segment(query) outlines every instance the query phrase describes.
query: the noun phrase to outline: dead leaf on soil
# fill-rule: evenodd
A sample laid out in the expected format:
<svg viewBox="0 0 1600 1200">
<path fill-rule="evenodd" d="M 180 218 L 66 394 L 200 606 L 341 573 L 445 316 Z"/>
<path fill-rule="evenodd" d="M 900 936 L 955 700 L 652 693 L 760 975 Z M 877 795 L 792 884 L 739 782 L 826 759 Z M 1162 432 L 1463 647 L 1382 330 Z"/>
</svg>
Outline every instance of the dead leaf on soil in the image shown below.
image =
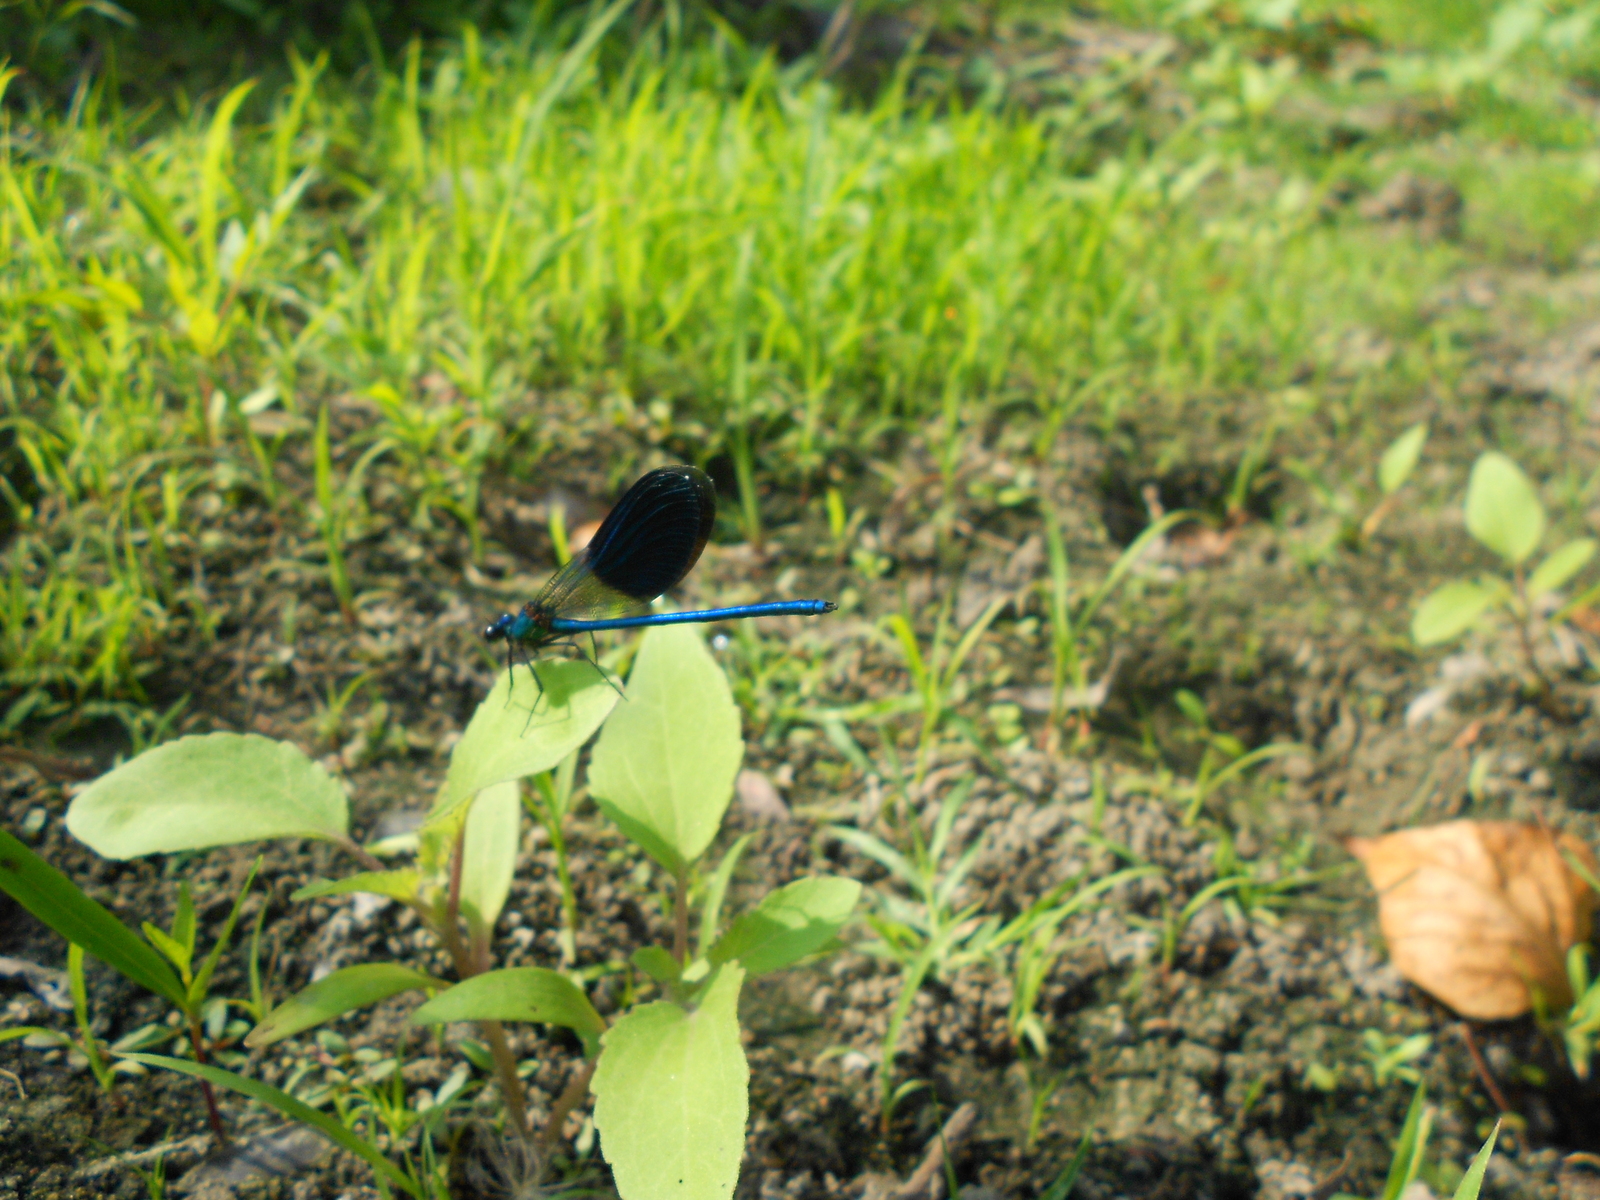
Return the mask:
<svg viewBox="0 0 1600 1200">
<path fill-rule="evenodd" d="M 1592 873 L 1600 872 L 1591 850 L 1574 836 L 1531 823 L 1461 820 L 1374 837 L 1346 839 L 1345 846 L 1363 865 L 1380 899 L 1380 925 L 1398 972 L 1467 1018 L 1489 1020 L 1516 1017 L 1532 1008 L 1531 984 L 1552 1008 L 1569 1004 L 1571 997 L 1564 964 L 1567 949 L 1590 935 L 1598 898 L 1563 857 L 1570 854 Z"/>
</svg>

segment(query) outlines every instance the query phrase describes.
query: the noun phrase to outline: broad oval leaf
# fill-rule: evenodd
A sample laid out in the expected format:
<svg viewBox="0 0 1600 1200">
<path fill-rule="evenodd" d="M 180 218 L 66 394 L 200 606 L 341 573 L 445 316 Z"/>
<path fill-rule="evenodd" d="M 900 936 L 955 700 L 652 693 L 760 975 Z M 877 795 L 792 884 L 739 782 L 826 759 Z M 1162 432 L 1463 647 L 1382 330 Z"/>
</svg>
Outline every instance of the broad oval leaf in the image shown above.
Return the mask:
<svg viewBox="0 0 1600 1200">
<path fill-rule="evenodd" d="M 635 1007 L 607 1032 L 592 1087 L 595 1097 L 594 1120 L 622 1200 L 728 1200 L 738 1180 L 748 1108 L 748 1070 L 739 1035 L 737 1001 L 744 974 L 737 966 L 722 966 L 694 1012 L 666 1001 Z"/>
<path fill-rule="evenodd" d="M 522 806 L 519 781 L 510 780 L 484 789 L 472 803 L 467 815 L 462 857 L 461 890 L 462 911 L 476 928 L 486 933 L 491 931 L 508 897 L 521 840 Z"/>
<path fill-rule="evenodd" d="M 1415 468 L 1429 433 L 1429 423 L 1421 422 L 1407 429 L 1389 446 L 1380 459 L 1378 473 L 1380 487 L 1384 494 L 1391 495 L 1400 489 Z"/>
<path fill-rule="evenodd" d="M 0 828 L 0 888 L 13 897 L 21 906 L 72 944 L 79 946 L 129 979 L 181 1008 L 187 1008 L 187 993 L 178 976 L 154 949 L 68 878 L 5 830 Z"/>
<path fill-rule="evenodd" d="M 1527 590 L 1530 598 L 1535 598 L 1560 588 L 1572 579 L 1593 558 L 1598 544 L 1594 539 L 1582 538 L 1570 541 L 1554 551 L 1536 567 L 1527 581 Z"/>
<path fill-rule="evenodd" d="M 1521 564 L 1532 554 L 1543 538 L 1546 526 L 1545 512 L 1532 483 L 1516 463 L 1502 453 L 1489 451 L 1480 456 L 1471 471 L 1465 507 L 1466 525 L 1472 536 L 1513 565 Z"/>
<path fill-rule="evenodd" d="M 767 894 L 756 908 L 741 915 L 710 951 L 709 958 L 713 966 L 736 960 L 751 977 L 786 967 L 819 950 L 832 941 L 849 918 L 859 898 L 862 886 L 858 881 L 835 876 L 801 879 Z"/>
<path fill-rule="evenodd" d="M 452 754 L 448 776 L 426 824 L 429 828 L 457 814 L 463 805 L 485 788 L 550 769 L 591 737 L 618 701 L 617 693 L 589 662 L 538 662 L 538 686 L 526 666 L 501 676 L 487 698 L 478 707 Z"/>
<path fill-rule="evenodd" d="M 347 1012 L 373 1004 L 408 990 L 448 988 L 448 982 L 395 964 L 369 963 L 342 968 L 317 981 L 276 1007 L 244 1040 L 250 1048 L 266 1046 L 335 1018 Z"/>
<path fill-rule="evenodd" d="M 269 839 L 294 837 L 343 838 L 349 826 L 345 790 L 323 768 L 291 744 L 251 734 L 215 733 L 184 737 L 151 749 L 100 778 L 72 802 L 65 821 L 70 832 L 105 858 L 122 859 Z"/>
<path fill-rule="evenodd" d="M 1504 588 L 1462 580 L 1447 584 L 1430 594 L 1417 609 L 1412 622 L 1412 635 L 1417 644 L 1424 647 L 1452 640 L 1468 630 L 1495 604 L 1505 595 Z"/>
<path fill-rule="evenodd" d="M 714 838 L 731 797 L 743 750 L 739 714 L 724 674 L 694 629 L 682 625 L 651 628 L 645 635 L 628 682 L 627 698 L 604 728 L 593 752 L 588 774 L 589 787 L 603 811 L 631 838 L 674 875 L 701 856 Z"/>
<path fill-rule="evenodd" d="M 478 974 L 440 993 L 418 1008 L 409 1018 L 415 1025 L 484 1020 L 537 1022 L 571 1028 L 583 1041 L 591 1058 L 607 1025 L 580 988 L 560 973 L 540 967 L 498 969 Z"/>
</svg>

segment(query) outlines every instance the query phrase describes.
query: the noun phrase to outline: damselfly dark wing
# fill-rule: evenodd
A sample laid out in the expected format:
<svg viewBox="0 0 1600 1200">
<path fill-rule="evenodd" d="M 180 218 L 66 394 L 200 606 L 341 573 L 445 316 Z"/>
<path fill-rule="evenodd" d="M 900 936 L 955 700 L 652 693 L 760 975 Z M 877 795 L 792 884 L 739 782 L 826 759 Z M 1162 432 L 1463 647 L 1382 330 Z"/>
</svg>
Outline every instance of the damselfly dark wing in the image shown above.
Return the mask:
<svg viewBox="0 0 1600 1200">
<path fill-rule="evenodd" d="M 533 605 L 548 614 L 573 619 L 603 619 L 645 612 L 652 601 L 678 583 L 696 563 L 710 535 L 715 520 L 715 490 L 706 473 L 690 465 L 654 469 L 639 479 L 609 513 L 587 546 L 542 589 Z"/>
</svg>

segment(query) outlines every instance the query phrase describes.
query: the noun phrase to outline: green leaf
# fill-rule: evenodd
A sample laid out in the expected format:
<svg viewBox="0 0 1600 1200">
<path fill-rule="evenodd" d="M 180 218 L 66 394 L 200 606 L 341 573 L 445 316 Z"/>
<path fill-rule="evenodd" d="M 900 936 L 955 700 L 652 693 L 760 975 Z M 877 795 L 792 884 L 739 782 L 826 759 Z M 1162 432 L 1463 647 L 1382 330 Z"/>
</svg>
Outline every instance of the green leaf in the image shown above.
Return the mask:
<svg viewBox="0 0 1600 1200">
<path fill-rule="evenodd" d="M 344 790 L 324 769 L 292 745 L 251 734 L 216 733 L 182 738 L 151 749 L 99 779 L 71 803 L 66 820 L 69 831 L 104 857 L 119 859 L 285 837 L 344 838 L 349 824 Z"/>
<path fill-rule="evenodd" d="M 744 1146 L 749 1074 L 739 1035 L 737 1003 L 744 972 L 732 965 L 721 968 L 693 1013 L 666 1001 L 635 1007 L 607 1032 L 592 1086 L 596 1099 L 593 1117 L 622 1200 L 728 1200 L 737 1182 Z"/>
<path fill-rule="evenodd" d="M 1551 553 L 1532 573 L 1527 582 L 1527 591 L 1530 598 L 1535 598 L 1560 588 L 1572 579 L 1592 559 L 1599 544 L 1593 539 L 1583 538 L 1570 541 Z"/>
<path fill-rule="evenodd" d="M 643 639 L 628 683 L 627 700 L 607 723 L 592 754 L 588 775 L 590 790 L 607 816 L 668 871 L 677 876 L 704 852 L 715 835 L 730 800 L 744 748 L 740 732 L 740 717 L 724 674 L 692 627 L 679 625 L 651 628 Z"/>
<path fill-rule="evenodd" d="M 188 949 L 154 924 L 148 921 L 143 923 L 142 930 L 147 940 L 170 962 L 177 967 L 182 977 L 187 979 L 190 967 L 190 953 Z"/>
<path fill-rule="evenodd" d="M 1531 481 L 1511 459 L 1499 452 L 1489 451 L 1480 456 L 1472 469 L 1465 506 L 1466 526 L 1476 539 L 1513 565 L 1522 564 L 1542 541 L 1546 526 L 1545 512 Z"/>
<path fill-rule="evenodd" d="M 538 662 L 537 666 L 542 695 L 526 667 L 501 676 L 487 698 L 479 706 L 454 749 L 447 779 L 424 827 L 433 827 L 459 816 L 463 805 L 483 789 L 550 769 L 590 738 L 618 701 L 617 693 L 588 662 Z"/>
<path fill-rule="evenodd" d="M 385 896 L 406 903 L 417 898 L 421 882 L 421 873 L 413 868 L 380 872 L 364 872 L 339 880 L 320 880 L 304 886 L 292 893 L 290 899 L 297 902 L 332 895 L 363 893 Z"/>
<path fill-rule="evenodd" d="M 1431 1123 L 1425 1104 L 1426 1090 L 1424 1085 L 1418 1084 L 1399 1137 L 1381 1198 L 1385 1200 L 1398 1200 L 1416 1176 L 1427 1144 Z"/>
<path fill-rule="evenodd" d="M 1479 1195 L 1486 1172 L 1502 1123 L 1498 1119 L 1489 1137 L 1473 1159 L 1454 1194 L 1454 1200 L 1478 1200 Z"/>
<path fill-rule="evenodd" d="M 508 897 L 521 840 L 522 807 L 519 780 L 510 780 L 484 789 L 472 803 L 468 813 L 463 846 L 461 898 L 463 911 L 474 927 L 485 932 L 491 931 Z"/>
<path fill-rule="evenodd" d="M 722 905 L 735 868 L 746 847 L 754 837 L 754 833 L 747 833 L 740 836 L 725 854 L 707 884 L 705 890 L 698 944 L 700 953 L 704 955 L 716 938 Z"/>
<path fill-rule="evenodd" d="M 635 967 L 659 983 L 670 986 L 677 986 L 682 980 L 682 968 L 673 955 L 660 946 L 651 945 L 639 948 L 630 956 L 630 960 Z"/>
<path fill-rule="evenodd" d="M 1481 584 L 1470 581 L 1460 580 L 1445 585 L 1429 595 L 1417 609 L 1412 622 L 1412 635 L 1418 645 L 1425 647 L 1451 640 L 1466 632 L 1493 606 L 1502 600 L 1507 594 L 1503 586 Z"/>
<path fill-rule="evenodd" d="M 598 1050 L 600 1037 L 606 1030 L 605 1022 L 578 986 L 562 974 L 543 968 L 526 967 L 488 971 L 461 982 L 429 1000 L 410 1015 L 414 1025 L 483 1020 L 538 1022 L 572 1029 L 584 1042 L 586 1055 L 592 1057 Z"/>
<path fill-rule="evenodd" d="M 171 938 L 183 951 L 182 967 L 186 970 L 192 957 L 196 933 L 196 917 L 191 890 L 187 880 L 179 882 L 177 903 L 173 922 L 170 930 Z"/>
<path fill-rule="evenodd" d="M 831 942 L 849 918 L 860 896 L 860 882 L 832 875 L 799 880 L 768 894 L 755 909 L 741 915 L 710 951 L 709 958 L 713 966 L 737 960 L 751 977 L 781 969 L 819 950 Z"/>
<path fill-rule="evenodd" d="M 275 1008 L 245 1039 L 246 1046 L 253 1048 L 269 1045 L 352 1011 L 378 1002 L 405 991 L 416 989 L 443 989 L 449 986 L 445 981 L 395 964 L 367 963 L 339 969 L 307 987 Z"/>
<path fill-rule="evenodd" d="M 262 858 L 258 855 L 240 889 L 226 920 L 190 989 L 191 1002 L 197 1006 L 204 1001 L 208 992 L 211 979 L 222 955 L 229 945 L 244 902 L 262 863 Z"/>
<path fill-rule="evenodd" d="M 1387 495 L 1392 495 L 1406 482 L 1416 465 L 1429 434 L 1429 422 L 1421 422 L 1407 429 L 1389 446 L 1380 459 L 1378 470 L 1378 478 L 1381 490 Z"/>
<path fill-rule="evenodd" d="M 0 887 L 34 916 L 71 943 L 77 944 L 136 984 L 184 1009 L 187 993 L 176 974 L 154 949 L 72 882 L 8 832 L 0 828 Z"/>
<path fill-rule="evenodd" d="M 354 1134 L 337 1118 L 319 1111 L 290 1095 L 261 1081 L 245 1077 L 215 1066 L 166 1056 L 140 1053 L 122 1053 L 119 1057 L 150 1067 L 156 1067 L 206 1080 L 216 1086 L 227 1088 L 276 1109 L 291 1119 L 316 1129 L 342 1148 L 363 1159 L 388 1181 L 407 1193 L 420 1198 L 421 1194 L 410 1178 L 387 1159 L 377 1147 Z"/>
</svg>

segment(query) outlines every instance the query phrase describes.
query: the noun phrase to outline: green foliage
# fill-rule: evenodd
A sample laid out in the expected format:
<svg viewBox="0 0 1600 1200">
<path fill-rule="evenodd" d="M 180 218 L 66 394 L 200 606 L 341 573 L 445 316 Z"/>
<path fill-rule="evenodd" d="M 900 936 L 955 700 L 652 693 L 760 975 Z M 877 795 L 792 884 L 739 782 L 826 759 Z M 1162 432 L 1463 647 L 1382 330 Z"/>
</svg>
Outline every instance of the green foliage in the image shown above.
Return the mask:
<svg viewBox="0 0 1600 1200">
<path fill-rule="evenodd" d="M 469 1020 L 523 1021 L 555 1025 L 571 1029 L 584 1041 L 586 1055 L 592 1058 L 599 1051 L 599 1039 L 608 1027 L 580 988 L 564 975 L 543 968 L 510 968 L 478 974 L 435 997 L 411 1014 L 413 1023 L 430 1024 Z"/>
<path fill-rule="evenodd" d="M 854 909 L 862 889 L 858 881 L 833 877 L 801 879 L 767 894 L 757 907 L 741 915 L 711 947 L 707 957 L 714 968 L 736 961 L 750 978 L 787 967 L 829 946 Z"/>
<path fill-rule="evenodd" d="M 227 1088 L 275 1109 L 292 1119 L 316 1129 L 341 1148 L 366 1161 L 379 1179 L 419 1198 L 424 1195 L 416 1180 L 389 1161 L 374 1144 L 355 1135 L 342 1122 L 263 1082 L 210 1065 L 159 1055 L 131 1053 L 125 1056 L 134 1062 L 192 1076 L 214 1086 Z"/>
<path fill-rule="evenodd" d="M 1429 434 L 1428 422 L 1421 422 L 1407 429 L 1388 447 L 1380 459 L 1377 472 L 1380 488 L 1384 496 L 1392 496 L 1403 486 L 1415 469 Z"/>
<path fill-rule="evenodd" d="M 1054 747 L 1063 715 L 1070 709 L 1094 709 L 1104 702 L 1103 691 L 1097 696 L 1089 681 L 1090 659 L 1086 633 L 1097 614 L 1127 577 L 1142 555 L 1172 527 L 1193 517 L 1193 513 L 1171 512 L 1158 518 L 1125 547 L 1098 586 L 1083 597 L 1074 597 L 1069 560 L 1058 517 L 1046 508 L 1044 515 L 1044 528 L 1049 565 L 1047 607 L 1050 623 L 1053 664 L 1051 690 L 1050 735 Z"/>
<path fill-rule="evenodd" d="M 1561 1034 L 1569 1062 L 1575 1075 L 1582 1081 L 1589 1077 L 1596 1035 L 1600 1033 L 1600 980 L 1591 979 L 1589 967 L 1589 946 L 1581 941 L 1568 950 L 1567 968 L 1574 1001 L 1561 1020 Z"/>
<path fill-rule="evenodd" d="M 1478 626 L 1492 611 L 1505 610 L 1519 626 L 1525 669 L 1547 695 L 1551 689 L 1535 657 L 1531 629 L 1538 601 L 1569 583 L 1591 561 L 1600 543 L 1590 538 L 1573 539 L 1557 547 L 1528 574 L 1526 564 L 1544 539 L 1548 518 L 1532 482 L 1512 459 L 1494 450 L 1480 455 L 1471 472 L 1464 509 L 1468 533 L 1503 560 L 1509 574 L 1475 580 L 1456 580 L 1445 584 L 1425 598 L 1412 617 L 1412 636 L 1423 647 L 1449 642 Z"/>
<path fill-rule="evenodd" d="M 745 973 L 735 964 L 718 967 L 692 1011 L 666 1000 L 636 1007 L 604 1034 L 604 1049 L 593 1082 L 596 1124 L 620 1194 L 630 1200 L 727 1200 L 737 1180 L 744 1149 L 744 1132 L 748 1109 L 748 1068 L 740 1039 L 736 1005 Z"/>
<path fill-rule="evenodd" d="M 252 1048 L 269 1045 L 324 1023 L 353 1010 L 366 1007 L 403 992 L 413 990 L 437 991 L 448 986 L 446 982 L 396 964 L 368 963 L 339 969 L 312 984 L 273 1010 L 246 1038 L 245 1044 Z"/>
<path fill-rule="evenodd" d="M 123 859 L 275 838 L 300 837 L 344 839 L 349 823 L 344 789 L 323 768 L 292 745 L 249 734 L 216 733 L 182 738 L 141 754 L 101 778 L 74 799 L 67 812 L 67 829 L 105 858 Z"/>
<path fill-rule="evenodd" d="M 1482 454 L 1472 468 L 1464 509 L 1467 530 L 1480 542 L 1515 567 L 1521 565 L 1537 547 L 1545 533 L 1547 519 L 1533 484 L 1514 462 L 1501 453 L 1491 451 Z"/>
<path fill-rule="evenodd" d="M 187 1002 L 187 990 L 165 960 L 114 916 L 8 832 L 0 828 L 0 887 L 42 922 L 73 944 L 80 946 L 135 983 L 181 1007 Z"/>
<path fill-rule="evenodd" d="M 418 840 L 415 868 L 364 871 L 299 889 L 297 900 L 368 891 L 406 903 L 451 955 L 459 981 L 454 985 L 396 963 L 372 962 L 339 969 L 267 1012 L 253 963 L 251 1048 L 268 1046 L 395 995 L 418 990 L 433 994 L 412 1016 L 420 1024 L 476 1020 L 483 1035 L 481 1064 L 497 1073 L 511 1131 L 528 1136 L 522 1090 L 501 1021 L 533 1021 L 571 1028 L 582 1040 L 598 1097 L 596 1123 L 624 1199 L 728 1197 L 737 1179 L 748 1101 L 748 1076 L 736 1016 L 742 979 L 788 966 L 833 947 L 860 894 L 858 882 L 835 878 L 801 879 L 770 893 L 718 935 L 722 908 L 744 840 L 728 853 L 706 888 L 698 959 L 688 961 L 688 903 L 694 866 L 717 834 L 743 753 L 739 717 L 726 679 L 692 627 L 649 629 L 635 658 L 625 707 L 589 663 L 543 663 L 499 680 L 454 747 L 449 771 Z M 634 1007 L 610 1028 L 572 978 L 544 968 L 492 969 L 491 934 L 510 889 L 521 839 L 521 779 L 561 768 L 541 784 L 546 819 L 558 825 L 570 802 L 574 754 L 610 714 L 589 771 L 603 811 L 672 873 L 676 897 L 673 950 L 641 946 L 633 957 L 666 998 Z M 373 866 L 373 859 L 346 838 L 344 792 L 292 745 L 220 734 L 187 738 L 147 751 L 97 781 L 73 803 L 68 827 L 103 852 L 123 857 L 277 836 L 322 836 Z M 145 933 L 158 955 L 9 835 L 0 833 L 0 884 L 46 921 L 177 1004 L 187 1018 L 197 1063 L 121 1048 L 124 1060 L 197 1075 L 205 1087 L 229 1087 L 321 1129 L 372 1164 L 379 1177 L 415 1193 L 431 1161 L 433 1124 L 403 1171 L 374 1139 L 381 1124 L 391 1144 L 417 1121 L 391 1086 L 374 1079 L 359 1101 L 372 1126 L 365 1137 L 292 1095 L 206 1063 L 201 1035 L 210 978 L 238 918 L 243 890 L 206 960 L 195 964 L 196 911 L 187 883 L 180 884 L 175 916 L 166 930 L 146 922 Z M 558 1133 L 576 1093 L 552 1110 L 550 1127 Z M 96 1064 L 93 1040 L 83 1051 Z"/>
<path fill-rule="evenodd" d="M 1379 1030 L 1369 1028 L 1362 1033 L 1363 1048 L 1376 1085 L 1381 1089 L 1394 1079 L 1419 1086 L 1422 1077 L 1414 1064 L 1428 1054 L 1432 1047 L 1431 1035 L 1421 1033 L 1402 1038 L 1391 1038 Z"/>
<path fill-rule="evenodd" d="M 589 787 L 602 811 L 670 873 L 678 877 L 704 852 L 714 837 L 730 800 L 744 749 L 739 733 L 740 718 L 727 682 L 700 635 L 687 625 L 650 628 L 643 638 L 628 685 L 628 700 L 606 725 L 593 752 L 589 772 Z"/>
</svg>

